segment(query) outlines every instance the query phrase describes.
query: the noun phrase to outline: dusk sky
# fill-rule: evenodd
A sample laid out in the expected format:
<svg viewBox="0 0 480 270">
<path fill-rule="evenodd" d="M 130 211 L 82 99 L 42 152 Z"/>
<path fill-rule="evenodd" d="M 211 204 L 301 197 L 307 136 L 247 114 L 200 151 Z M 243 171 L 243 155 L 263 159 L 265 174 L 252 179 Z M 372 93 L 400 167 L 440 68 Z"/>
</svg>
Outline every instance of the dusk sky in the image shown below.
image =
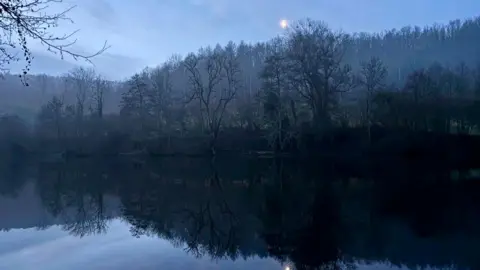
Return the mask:
<svg viewBox="0 0 480 270">
<path fill-rule="evenodd" d="M 97 70 L 111 79 L 122 79 L 145 67 L 158 65 L 174 53 L 184 55 L 207 45 L 224 44 L 230 40 L 237 41 L 244 40 L 248 42 L 265 41 L 280 33 L 279 21 L 284 18 L 290 21 L 309 17 L 327 22 L 334 29 L 342 29 L 348 32 L 364 31 L 369 32 L 401 27 L 407 25 L 430 25 L 434 23 L 446 23 L 450 20 L 467 18 L 479 15 L 480 0 L 406 0 L 402 1 L 384 0 L 300 0 L 296 1 L 276 0 L 134 0 L 65 0 L 64 6 L 56 6 L 55 10 L 60 10 L 68 5 L 78 5 L 69 15 L 76 24 L 65 23 L 55 31 L 64 33 L 77 29 L 81 30 L 76 36 L 78 40 L 75 51 L 92 51 L 101 47 L 106 39 L 112 47 L 105 54 L 95 60 Z M 30 47 L 36 56 L 32 72 L 61 73 L 74 65 L 67 62 L 61 62 L 57 56 L 49 54 L 39 44 L 31 43 Z M 21 62 L 12 69 L 18 68 Z"/>
</svg>

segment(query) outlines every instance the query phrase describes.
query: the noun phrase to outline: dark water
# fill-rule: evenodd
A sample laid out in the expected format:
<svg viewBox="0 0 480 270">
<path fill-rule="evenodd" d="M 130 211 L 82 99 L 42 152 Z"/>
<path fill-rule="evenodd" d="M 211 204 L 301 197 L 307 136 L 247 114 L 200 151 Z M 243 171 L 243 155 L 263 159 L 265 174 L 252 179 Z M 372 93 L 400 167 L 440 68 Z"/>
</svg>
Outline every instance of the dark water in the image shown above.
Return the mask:
<svg viewBox="0 0 480 270">
<path fill-rule="evenodd" d="M 209 161 L 196 159 L 142 160 L 87 160 L 64 163 L 25 164 L 17 162 L 2 162 L 0 168 L 0 269 L 49 269 L 250 269 L 480 269 L 480 210 L 480 186 L 474 173 L 438 169 L 425 171 L 418 167 L 398 166 L 373 169 L 361 175 L 323 164 L 294 164 L 284 161 L 258 160 L 220 160 L 213 164 Z"/>
</svg>

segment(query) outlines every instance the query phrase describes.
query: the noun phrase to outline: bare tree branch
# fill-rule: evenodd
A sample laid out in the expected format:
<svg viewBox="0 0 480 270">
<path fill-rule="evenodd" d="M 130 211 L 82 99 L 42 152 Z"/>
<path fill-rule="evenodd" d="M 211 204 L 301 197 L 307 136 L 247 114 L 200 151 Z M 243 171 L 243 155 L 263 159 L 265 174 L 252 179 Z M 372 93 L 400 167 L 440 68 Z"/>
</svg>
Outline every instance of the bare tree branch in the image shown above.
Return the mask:
<svg viewBox="0 0 480 270">
<path fill-rule="evenodd" d="M 3 32 L 0 37 L 0 70 L 3 71 L 9 70 L 4 66 L 13 62 L 21 60 L 17 53 L 10 52 L 7 48 L 14 49 L 20 48 L 23 53 L 23 58 L 27 63 L 23 71 L 23 75 L 27 74 L 30 68 L 33 57 L 28 45 L 28 38 L 39 41 L 42 45 L 46 46 L 48 51 L 60 55 L 62 60 L 65 55 L 69 55 L 76 60 L 82 59 L 92 64 L 91 59 L 99 55 L 109 48 L 106 41 L 103 45 L 100 50 L 92 54 L 86 55 L 72 51 L 69 48 L 76 43 L 76 39 L 71 40 L 78 30 L 59 36 L 53 34 L 48 30 L 58 27 L 61 21 L 73 22 L 67 15 L 75 6 L 70 7 L 58 13 L 50 13 L 45 11 L 53 4 L 58 4 L 63 2 L 63 0 L 0 0 L 0 28 Z"/>
<path fill-rule="evenodd" d="M 223 118 L 228 105 L 234 98 L 237 91 L 240 86 L 239 76 L 240 72 L 236 51 L 236 47 L 232 42 L 224 49 L 218 46 L 213 50 L 209 48 L 203 50 L 199 56 L 192 54 L 186 57 L 184 63 L 185 69 L 189 75 L 188 76 L 191 87 L 191 94 L 187 101 L 190 102 L 196 99 L 200 102 L 200 112 L 205 125 L 212 136 L 211 147 L 213 152 L 213 144 L 217 137 L 222 124 Z"/>
</svg>

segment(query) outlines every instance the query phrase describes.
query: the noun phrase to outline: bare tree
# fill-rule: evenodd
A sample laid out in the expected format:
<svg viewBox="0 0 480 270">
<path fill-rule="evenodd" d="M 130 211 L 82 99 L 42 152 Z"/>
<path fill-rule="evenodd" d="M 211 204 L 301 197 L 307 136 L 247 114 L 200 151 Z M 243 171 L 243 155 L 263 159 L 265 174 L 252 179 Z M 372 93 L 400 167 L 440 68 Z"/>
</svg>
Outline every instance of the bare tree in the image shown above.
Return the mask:
<svg viewBox="0 0 480 270">
<path fill-rule="evenodd" d="M 46 74 L 42 74 L 38 76 L 38 82 L 40 86 L 41 97 L 40 104 L 43 105 L 44 105 L 46 92 L 47 90 L 48 77 Z"/>
<path fill-rule="evenodd" d="M 206 125 L 211 136 L 211 148 L 212 154 L 215 154 L 215 143 L 218 137 L 222 122 L 227 106 L 233 99 L 239 86 L 238 76 L 240 72 L 234 45 L 231 44 L 224 50 L 218 47 L 214 50 L 208 49 L 198 56 L 191 53 L 184 61 L 184 65 L 188 73 L 192 92 L 188 102 L 195 100 L 199 101 L 203 121 Z M 205 69 L 206 75 L 202 77 L 202 67 Z"/>
<path fill-rule="evenodd" d="M 365 119 L 364 119 L 367 124 L 368 134 L 369 140 L 371 140 L 372 111 L 371 106 L 374 95 L 385 87 L 385 82 L 387 75 L 387 71 L 381 60 L 379 58 L 373 57 L 367 62 L 362 62 L 359 80 L 360 85 L 364 88 L 365 94 L 365 102 L 364 113 Z"/>
<path fill-rule="evenodd" d="M 166 115 L 168 110 L 167 106 L 168 107 L 171 101 L 172 83 L 170 76 L 170 68 L 169 64 L 164 65 L 166 66 L 155 68 L 148 74 L 151 86 L 148 90 L 148 100 L 150 104 L 154 118 L 155 124 L 157 131 L 161 130 L 164 121 L 166 121 Z"/>
<path fill-rule="evenodd" d="M 201 52 L 200 52 L 198 56 L 192 53 L 187 56 L 184 61 L 184 66 L 187 72 L 190 85 L 191 85 L 191 94 L 187 101 L 187 104 L 196 99 L 199 102 L 202 125 L 208 128 L 210 132 L 211 122 L 213 126 L 213 116 L 212 103 L 215 101 L 217 92 L 220 84 L 224 76 L 223 72 L 224 60 L 225 62 L 224 56 L 221 52 L 210 50 L 212 49 L 208 48 Z"/>
<path fill-rule="evenodd" d="M 67 15 L 75 6 L 68 8 L 58 13 L 49 13 L 48 11 L 51 4 L 60 4 L 64 0 L 0 0 L 0 27 L 3 31 L 0 40 L 0 67 L 3 71 L 8 70 L 4 66 L 19 60 L 18 54 L 11 51 L 19 47 L 23 52 L 23 58 L 27 63 L 26 67 L 22 70 L 24 75 L 29 71 L 33 56 L 28 46 L 28 42 L 33 39 L 39 41 L 42 45 L 46 46 L 48 51 L 59 55 L 63 59 L 64 55 L 69 55 L 75 59 L 83 59 L 91 63 L 92 58 L 104 52 L 108 47 L 106 41 L 100 50 L 90 55 L 85 55 L 69 50 L 76 41 L 73 37 L 78 30 L 68 34 L 58 36 L 51 33 L 50 30 L 57 27 L 62 21 L 73 22 Z"/>
<path fill-rule="evenodd" d="M 428 72 L 424 69 L 419 69 L 408 75 L 407 80 L 404 86 L 404 92 L 409 94 L 410 102 L 410 112 L 404 112 L 406 115 L 411 114 L 409 123 L 412 130 L 427 129 L 428 127 L 428 118 L 425 112 L 426 106 L 424 106 L 431 98 L 434 92 L 435 91 L 431 91 L 435 88 L 435 82 Z"/>
<path fill-rule="evenodd" d="M 265 65 L 263 70 L 260 75 L 263 80 L 263 89 L 264 93 L 263 98 L 263 106 L 265 119 L 269 122 L 271 131 L 269 135 L 269 142 L 274 145 L 274 150 L 282 150 L 286 142 L 291 138 L 290 130 L 286 130 L 288 129 L 289 116 L 288 118 L 289 108 L 295 108 L 288 105 L 294 101 L 290 99 L 288 91 L 289 88 L 288 75 L 286 67 L 286 59 L 283 41 L 280 39 L 276 39 L 269 45 L 270 54 L 265 60 Z M 295 116 L 294 109 L 291 114 Z"/>
<path fill-rule="evenodd" d="M 148 86 L 146 82 L 148 75 L 145 71 L 140 74 L 136 74 L 127 82 L 128 86 L 128 90 L 122 94 L 121 108 L 120 112 L 122 116 L 126 117 L 126 119 L 133 120 L 134 127 L 134 132 L 136 136 L 144 136 L 146 131 L 148 117 L 150 112 L 149 108 L 148 99 Z"/>
<path fill-rule="evenodd" d="M 53 131 L 55 133 L 56 139 L 60 140 L 63 136 L 65 131 L 64 128 L 63 118 L 65 113 L 65 108 L 63 100 L 55 96 L 46 104 L 42 106 L 40 112 L 38 116 L 38 120 L 37 124 L 40 126 L 38 128 L 48 134 L 49 134 Z"/>
<path fill-rule="evenodd" d="M 340 94 L 351 90 L 354 85 L 351 67 L 342 63 L 349 39 L 348 35 L 331 31 L 325 23 L 309 20 L 299 22 L 294 26 L 288 36 L 288 56 L 292 85 L 307 102 L 312 109 L 315 125 L 324 127 L 330 126 L 331 122 L 330 114 L 332 107 L 336 105 Z"/>
<path fill-rule="evenodd" d="M 88 94 L 92 89 L 96 75 L 95 71 L 91 68 L 87 69 L 81 67 L 73 70 L 69 73 L 67 79 L 72 85 L 75 92 L 76 102 L 75 101 L 77 128 L 77 135 L 83 134 L 83 120 L 85 112 L 85 104 L 87 100 Z"/>
<path fill-rule="evenodd" d="M 93 84 L 91 96 L 92 101 L 91 108 L 92 113 L 98 117 L 99 119 L 103 119 L 103 115 L 105 96 L 106 92 L 110 89 L 111 86 L 109 81 L 108 81 L 98 74 L 93 81 Z"/>
</svg>

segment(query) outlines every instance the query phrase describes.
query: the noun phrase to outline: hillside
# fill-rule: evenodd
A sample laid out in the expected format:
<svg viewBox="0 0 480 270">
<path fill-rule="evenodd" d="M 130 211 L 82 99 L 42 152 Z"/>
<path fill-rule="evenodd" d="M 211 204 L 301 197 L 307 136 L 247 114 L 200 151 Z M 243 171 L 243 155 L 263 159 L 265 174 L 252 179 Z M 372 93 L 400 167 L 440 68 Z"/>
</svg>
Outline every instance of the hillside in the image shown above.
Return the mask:
<svg viewBox="0 0 480 270">
<path fill-rule="evenodd" d="M 232 134 L 223 142 L 230 141 L 229 151 L 250 150 L 300 151 L 333 144 L 324 135 L 338 128 L 353 128 L 347 137 L 356 142 L 355 149 L 362 149 L 374 140 L 407 143 L 409 137 L 392 139 L 391 136 L 411 132 L 455 133 L 470 134 L 479 127 L 480 72 L 477 68 L 480 58 L 480 49 L 475 41 L 480 38 L 480 17 L 471 20 L 455 21 L 443 26 L 411 27 L 371 34 L 363 33 L 347 34 L 330 29 L 325 23 L 307 19 L 292 26 L 285 34 L 265 43 L 247 44 L 243 42 L 204 48 L 183 58 L 176 56 L 155 68 L 147 68 L 124 82 L 110 82 L 101 77 L 92 69 L 79 68 L 69 71 L 64 77 L 31 76 L 27 88 L 15 77 L 7 75 L 1 86 L 2 92 L 0 108 L 6 113 L 17 114 L 36 120 L 35 131 L 37 138 L 73 145 L 54 148 L 76 147 L 76 151 L 89 151 L 101 145 L 102 151 L 115 145 L 130 145 L 124 150 L 145 149 L 146 145 L 154 152 L 178 152 L 170 137 L 190 137 L 180 144 L 185 148 L 196 149 L 209 148 L 213 154 L 219 143 L 218 137 Z M 380 126 L 386 129 L 381 137 L 374 138 L 371 126 Z M 164 136 L 165 140 L 156 140 L 155 145 L 149 145 L 149 139 Z M 355 146 L 332 149 L 333 153 Z"/>
<path fill-rule="evenodd" d="M 389 78 L 390 82 L 403 83 L 409 73 L 418 68 L 427 67 L 434 63 L 453 66 L 463 62 L 473 68 L 479 64 L 480 56 L 480 47 L 476 45 L 480 40 L 480 17 L 471 19 L 465 20 L 453 20 L 447 25 L 413 26 L 406 26 L 399 29 L 386 30 L 381 33 L 355 33 L 351 35 L 351 43 L 345 55 L 344 61 L 358 70 L 361 61 L 365 61 L 373 57 L 379 57 L 388 69 Z M 0 109 L 9 112 L 16 112 L 17 108 L 21 111 L 25 109 L 36 111 L 43 100 L 48 100 L 52 94 L 58 94 L 62 92 L 62 78 L 42 75 L 32 75 L 29 79 L 30 87 L 24 87 L 16 76 L 6 74 L 4 80 L 0 80 Z M 248 44 L 241 41 L 238 45 L 239 60 L 244 77 L 246 90 L 258 89 L 260 85 L 258 75 L 263 66 L 268 44 L 264 43 Z M 179 90 L 183 86 L 181 82 L 177 81 L 173 83 L 179 86 L 174 88 Z"/>
</svg>

